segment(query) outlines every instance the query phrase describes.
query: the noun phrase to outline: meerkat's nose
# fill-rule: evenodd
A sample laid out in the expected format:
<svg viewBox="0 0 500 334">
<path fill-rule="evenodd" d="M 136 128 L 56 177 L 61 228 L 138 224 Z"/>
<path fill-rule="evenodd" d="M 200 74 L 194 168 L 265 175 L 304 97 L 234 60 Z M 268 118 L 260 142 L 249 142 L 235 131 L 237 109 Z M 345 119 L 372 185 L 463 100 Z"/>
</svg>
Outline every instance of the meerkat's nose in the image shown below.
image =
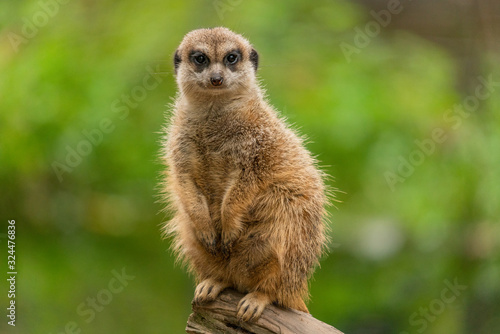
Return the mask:
<svg viewBox="0 0 500 334">
<path fill-rule="evenodd" d="M 223 81 L 223 77 L 219 74 L 215 74 L 217 75 L 213 75 L 210 79 L 213 86 L 218 86 L 222 85 Z"/>
</svg>

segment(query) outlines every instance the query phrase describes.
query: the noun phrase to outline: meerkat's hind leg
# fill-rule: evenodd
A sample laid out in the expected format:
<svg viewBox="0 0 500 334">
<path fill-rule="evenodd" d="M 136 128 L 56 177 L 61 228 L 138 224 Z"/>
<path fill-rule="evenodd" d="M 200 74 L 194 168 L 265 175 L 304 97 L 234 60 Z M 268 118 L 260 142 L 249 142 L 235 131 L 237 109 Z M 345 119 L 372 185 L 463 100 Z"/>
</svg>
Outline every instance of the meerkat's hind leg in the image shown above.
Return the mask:
<svg viewBox="0 0 500 334">
<path fill-rule="evenodd" d="M 264 310 L 267 305 L 270 304 L 270 298 L 265 294 L 261 292 L 256 291 L 249 293 L 242 298 L 237 307 L 237 318 L 243 321 L 254 321 L 258 319 Z"/>
<path fill-rule="evenodd" d="M 228 287 L 228 284 L 210 278 L 205 280 L 198 284 L 195 290 L 194 298 L 193 303 L 198 304 L 209 302 L 215 300 L 220 293 L 226 288 Z"/>
</svg>

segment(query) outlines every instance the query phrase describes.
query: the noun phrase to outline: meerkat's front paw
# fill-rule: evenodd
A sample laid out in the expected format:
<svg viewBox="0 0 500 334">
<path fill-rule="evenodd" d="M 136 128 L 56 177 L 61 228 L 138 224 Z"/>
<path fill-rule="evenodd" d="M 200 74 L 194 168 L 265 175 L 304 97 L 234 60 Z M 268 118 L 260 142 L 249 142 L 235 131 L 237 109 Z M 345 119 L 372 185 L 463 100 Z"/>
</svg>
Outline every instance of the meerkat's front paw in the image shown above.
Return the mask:
<svg viewBox="0 0 500 334">
<path fill-rule="evenodd" d="M 227 284 L 222 283 L 212 279 L 207 279 L 198 284 L 195 290 L 195 294 L 194 296 L 193 303 L 198 304 L 209 302 L 215 300 L 220 293 L 227 287 Z"/>
<path fill-rule="evenodd" d="M 197 238 L 206 250 L 212 254 L 216 254 L 217 248 L 217 235 L 215 231 L 213 230 L 198 230 L 196 233 Z"/>
<path fill-rule="evenodd" d="M 232 246 L 234 242 L 240 235 L 240 231 L 235 229 L 233 229 L 229 231 L 223 230 L 221 234 L 221 251 L 225 256 L 229 256 Z"/>
<path fill-rule="evenodd" d="M 244 296 L 239 303 L 237 309 L 237 318 L 243 321 L 256 321 L 260 317 L 266 306 L 270 303 L 270 299 L 266 294 L 259 292 L 252 292 Z"/>
</svg>

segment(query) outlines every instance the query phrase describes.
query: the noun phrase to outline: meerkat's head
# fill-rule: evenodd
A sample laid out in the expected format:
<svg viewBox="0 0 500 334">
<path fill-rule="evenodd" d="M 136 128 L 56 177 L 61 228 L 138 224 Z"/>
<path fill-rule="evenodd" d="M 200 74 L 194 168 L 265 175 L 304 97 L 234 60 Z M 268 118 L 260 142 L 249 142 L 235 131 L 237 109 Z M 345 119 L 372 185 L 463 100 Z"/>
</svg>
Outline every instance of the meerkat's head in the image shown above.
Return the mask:
<svg viewBox="0 0 500 334">
<path fill-rule="evenodd" d="M 201 29 L 192 31 L 186 35 L 175 53 L 174 60 L 175 71 L 179 87 L 184 94 L 197 96 L 204 95 L 219 96 L 223 94 L 233 94 L 247 90 L 255 85 L 256 72 L 258 65 L 258 54 L 248 41 L 243 37 L 226 28 L 219 27 L 211 29 Z"/>
</svg>

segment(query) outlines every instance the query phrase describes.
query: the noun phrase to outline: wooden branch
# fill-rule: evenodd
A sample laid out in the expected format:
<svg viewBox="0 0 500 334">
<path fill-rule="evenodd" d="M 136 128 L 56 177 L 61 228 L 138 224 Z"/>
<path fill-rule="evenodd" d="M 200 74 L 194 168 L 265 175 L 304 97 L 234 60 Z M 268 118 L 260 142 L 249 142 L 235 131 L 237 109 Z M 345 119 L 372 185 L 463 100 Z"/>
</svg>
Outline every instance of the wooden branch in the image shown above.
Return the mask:
<svg viewBox="0 0 500 334">
<path fill-rule="evenodd" d="M 193 334 L 223 333 L 234 334 L 267 334 L 280 333 L 284 334 L 299 333 L 330 334 L 343 334 L 342 332 L 329 325 L 318 320 L 306 313 L 290 309 L 284 309 L 271 305 L 267 306 L 262 315 L 257 322 L 249 323 L 239 321 L 236 317 L 236 308 L 239 301 L 244 295 L 233 290 L 227 289 L 215 301 L 204 305 L 193 305 L 193 312 L 190 316 L 187 323 L 186 332 Z"/>
</svg>

